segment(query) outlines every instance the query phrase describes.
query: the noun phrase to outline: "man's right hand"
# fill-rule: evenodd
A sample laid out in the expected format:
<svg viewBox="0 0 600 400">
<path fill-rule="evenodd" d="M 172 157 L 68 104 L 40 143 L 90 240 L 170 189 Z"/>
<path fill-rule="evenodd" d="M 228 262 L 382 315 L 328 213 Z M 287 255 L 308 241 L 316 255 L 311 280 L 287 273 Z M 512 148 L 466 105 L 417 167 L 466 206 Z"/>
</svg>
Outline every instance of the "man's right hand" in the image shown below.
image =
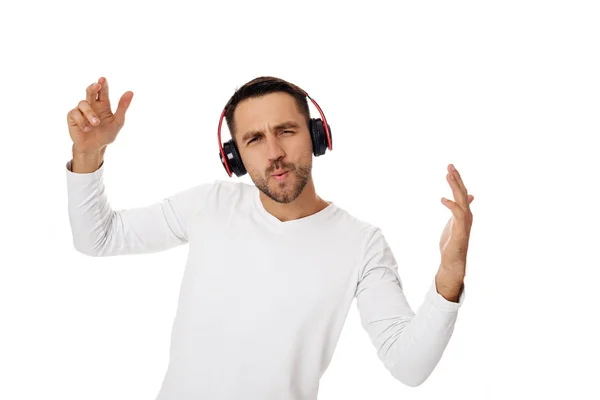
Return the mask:
<svg viewBox="0 0 600 400">
<path fill-rule="evenodd" d="M 120 99 L 115 114 L 111 110 L 107 80 L 101 76 L 97 83 L 92 84 L 86 88 L 86 99 L 79 102 L 78 106 L 68 112 L 67 119 L 70 136 L 73 142 L 73 152 L 82 155 L 92 155 L 98 153 L 115 140 L 125 121 L 125 114 L 132 100 L 133 92 L 129 91 L 124 93 Z"/>
</svg>

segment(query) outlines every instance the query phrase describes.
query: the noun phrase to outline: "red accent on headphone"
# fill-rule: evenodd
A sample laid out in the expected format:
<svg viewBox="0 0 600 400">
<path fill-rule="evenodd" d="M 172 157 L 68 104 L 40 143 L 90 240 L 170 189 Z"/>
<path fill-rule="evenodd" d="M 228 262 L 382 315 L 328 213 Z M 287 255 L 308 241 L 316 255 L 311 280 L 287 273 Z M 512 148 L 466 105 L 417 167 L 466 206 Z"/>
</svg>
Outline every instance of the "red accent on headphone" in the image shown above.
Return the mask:
<svg viewBox="0 0 600 400">
<path fill-rule="evenodd" d="M 219 145 L 221 156 L 224 161 L 225 167 L 226 165 L 226 170 L 229 176 L 229 177 L 233 176 L 228 162 L 222 146 L 221 137 L 221 128 L 222 122 L 226 112 L 226 109 L 224 109 L 220 118 L 218 128 L 218 135 Z"/>
</svg>

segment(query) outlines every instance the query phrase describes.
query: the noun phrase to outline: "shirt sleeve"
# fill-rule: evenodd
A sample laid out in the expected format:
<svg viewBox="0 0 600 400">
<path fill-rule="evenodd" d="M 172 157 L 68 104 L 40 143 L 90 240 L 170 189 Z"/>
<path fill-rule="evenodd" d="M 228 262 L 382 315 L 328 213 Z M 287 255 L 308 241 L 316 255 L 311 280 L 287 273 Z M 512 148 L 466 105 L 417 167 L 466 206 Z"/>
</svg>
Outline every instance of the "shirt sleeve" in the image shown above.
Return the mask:
<svg viewBox="0 0 600 400">
<path fill-rule="evenodd" d="M 104 161 L 96 171 L 89 173 L 73 173 L 70 160 L 66 165 L 68 197 L 68 213 L 74 247 L 79 252 L 93 257 L 150 253 L 162 251 L 188 243 L 188 235 L 189 221 L 202 207 L 214 183 L 206 183 L 187 189 L 147 206 L 121 210 L 115 210 L 110 206 L 103 181 Z"/>
<path fill-rule="evenodd" d="M 434 279 L 425 296 L 421 306 L 415 314 L 411 308 L 403 292 L 403 287 L 394 256 L 380 228 L 376 228 L 367 241 L 356 291 L 357 306 L 362 324 L 377 351 L 377 355 L 391 375 L 399 381 L 409 386 L 418 386 L 428 378 L 438 363 L 452 335 L 459 310 L 464 301 L 465 293 L 463 284 L 458 302 L 450 302 L 438 293 Z"/>
</svg>

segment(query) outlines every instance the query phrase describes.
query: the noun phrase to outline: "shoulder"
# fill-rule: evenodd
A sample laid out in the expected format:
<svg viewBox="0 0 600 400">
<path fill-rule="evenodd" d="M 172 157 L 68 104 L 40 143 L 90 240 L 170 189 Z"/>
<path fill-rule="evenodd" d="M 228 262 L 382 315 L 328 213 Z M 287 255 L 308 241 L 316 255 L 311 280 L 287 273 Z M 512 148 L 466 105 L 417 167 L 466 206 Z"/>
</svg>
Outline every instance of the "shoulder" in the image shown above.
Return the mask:
<svg viewBox="0 0 600 400">
<path fill-rule="evenodd" d="M 165 203 L 169 204 L 174 211 L 185 220 L 190 220 L 200 214 L 217 214 L 241 209 L 240 204 L 247 203 L 251 199 L 252 185 L 237 181 L 237 182 L 216 179 L 214 180 L 200 183 L 182 190 L 167 198 Z"/>
<path fill-rule="evenodd" d="M 345 253 L 354 259 L 359 281 L 363 277 L 368 270 L 382 266 L 391 266 L 395 265 L 395 260 L 391 249 L 380 226 L 356 216 L 344 209 L 338 207 L 335 227 L 335 232 L 329 233 L 337 236 L 337 238 L 332 240 L 345 249 Z"/>
<path fill-rule="evenodd" d="M 363 278 L 368 271 L 375 268 L 386 267 L 394 267 L 396 263 L 394 255 L 381 227 L 365 220 L 352 216 L 347 212 L 349 220 L 353 221 L 354 229 L 354 238 L 353 243 L 355 247 L 356 266 L 358 267 L 359 280 Z"/>
<path fill-rule="evenodd" d="M 383 228 L 378 224 L 372 222 L 362 217 L 349 212 L 345 209 L 338 206 L 337 214 L 339 214 L 338 219 L 340 223 L 338 227 L 338 234 L 344 237 L 345 239 L 355 252 L 355 256 L 364 263 L 368 263 L 369 261 L 379 257 L 388 258 L 393 258 L 392 250 Z"/>
<path fill-rule="evenodd" d="M 336 205 L 336 212 L 335 214 L 336 222 L 335 226 L 347 235 L 349 234 L 352 238 L 355 246 L 360 249 L 365 249 L 369 244 L 371 242 L 383 236 L 382 235 L 381 229 L 376 225 L 347 211 L 346 209 Z"/>
<path fill-rule="evenodd" d="M 203 199 L 212 198 L 220 200 L 237 196 L 244 196 L 250 193 L 253 186 L 243 182 L 236 182 L 219 179 L 215 179 L 215 180 L 204 182 L 198 184 L 180 191 L 173 196 L 183 196 L 196 199 L 203 198 Z"/>
<path fill-rule="evenodd" d="M 232 181 L 221 179 L 216 179 L 211 183 L 213 186 L 212 196 L 216 201 L 228 203 L 232 201 L 234 202 L 243 201 L 249 198 L 256 190 L 256 186 L 240 181 Z"/>
<path fill-rule="evenodd" d="M 246 195 L 251 190 L 250 185 L 240 182 L 232 182 L 219 179 L 200 183 L 190 187 L 181 190 L 165 199 L 176 206 L 186 208 L 201 208 L 210 204 L 227 202 L 229 200 Z"/>
</svg>

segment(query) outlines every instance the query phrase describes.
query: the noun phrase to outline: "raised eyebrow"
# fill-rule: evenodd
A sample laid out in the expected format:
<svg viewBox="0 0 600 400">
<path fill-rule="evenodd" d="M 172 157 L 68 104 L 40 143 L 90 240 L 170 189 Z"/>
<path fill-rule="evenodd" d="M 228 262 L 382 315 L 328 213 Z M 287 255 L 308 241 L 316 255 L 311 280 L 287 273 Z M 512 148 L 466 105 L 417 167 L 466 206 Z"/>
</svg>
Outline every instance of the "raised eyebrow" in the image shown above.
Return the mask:
<svg viewBox="0 0 600 400">
<path fill-rule="evenodd" d="M 296 122 L 292 121 L 286 121 L 275 126 L 274 129 L 277 130 L 289 128 L 298 128 L 299 125 Z M 258 130 L 256 131 L 251 131 L 244 134 L 242 138 L 242 142 L 244 142 L 248 139 L 256 135 L 261 134 L 264 132 L 262 131 Z"/>
<path fill-rule="evenodd" d="M 276 126 L 275 127 L 276 130 L 290 128 L 297 128 L 298 126 L 298 124 L 296 122 L 292 121 L 286 121 L 286 122 L 279 124 Z"/>
</svg>

